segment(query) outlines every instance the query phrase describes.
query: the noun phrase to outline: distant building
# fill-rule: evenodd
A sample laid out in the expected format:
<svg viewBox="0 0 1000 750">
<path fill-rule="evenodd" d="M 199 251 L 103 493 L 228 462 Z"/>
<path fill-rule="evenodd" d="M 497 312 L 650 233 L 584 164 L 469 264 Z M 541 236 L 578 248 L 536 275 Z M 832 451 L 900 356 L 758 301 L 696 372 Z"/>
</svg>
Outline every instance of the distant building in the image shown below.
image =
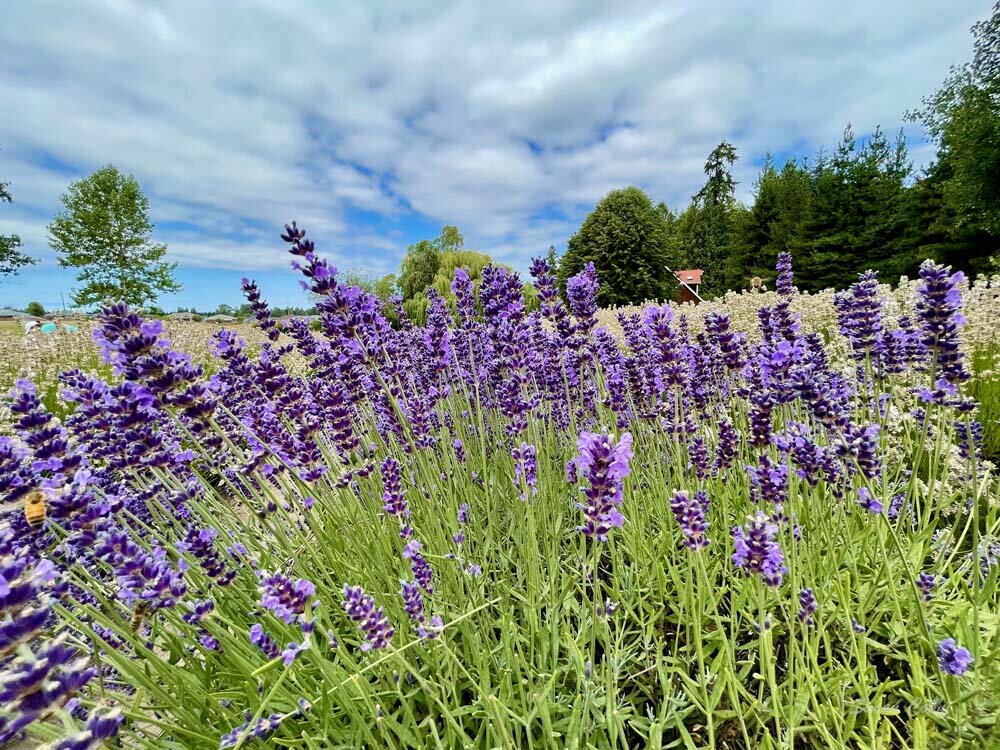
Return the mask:
<svg viewBox="0 0 1000 750">
<path fill-rule="evenodd" d="M 204 318 L 204 322 L 221 323 L 232 323 L 239 322 L 237 318 L 233 316 L 224 314 L 216 314 Z"/>
<path fill-rule="evenodd" d="M 678 295 L 680 303 L 689 302 L 693 304 L 697 304 L 704 301 L 700 296 L 699 290 L 702 277 L 703 271 L 699 269 L 687 269 L 672 272 L 680 284 Z"/>
<path fill-rule="evenodd" d="M 31 317 L 21 311 L 10 309 L 0 309 L 0 321 L 9 321 L 18 320 Z"/>
<path fill-rule="evenodd" d="M 177 312 L 168 315 L 167 318 L 174 321 L 193 321 L 195 318 L 195 314 L 188 312 Z"/>
</svg>

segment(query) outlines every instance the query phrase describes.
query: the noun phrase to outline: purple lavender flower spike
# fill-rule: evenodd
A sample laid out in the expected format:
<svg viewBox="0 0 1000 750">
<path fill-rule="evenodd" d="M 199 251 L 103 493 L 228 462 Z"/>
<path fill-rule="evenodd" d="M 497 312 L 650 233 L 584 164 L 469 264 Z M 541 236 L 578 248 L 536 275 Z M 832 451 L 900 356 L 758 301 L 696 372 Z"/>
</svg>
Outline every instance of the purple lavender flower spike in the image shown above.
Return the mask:
<svg viewBox="0 0 1000 750">
<path fill-rule="evenodd" d="M 535 447 L 526 443 L 522 442 L 520 446 L 512 450 L 511 454 L 515 464 L 514 485 L 520 487 L 523 480 L 526 489 L 522 489 L 520 499 L 526 502 L 528 490 L 534 495 L 538 495 L 537 480 L 537 460 Z"/>
<path fill-rule="evenodd" d="M 791 253 L 785 252 L 781 252 L 778 256 L 776 265 L 777 275 L 775 283 L 775 290 L 781 297 L 789 297 L 793 296 L 795 292 Z"/>
<path fill-rule="evenodd" d="M 279 657 L 280 651 L 277 645 L 260 623 L 256 623 L 249 629 L 249 637 L 250 643 L 259 648 L 270 660 Z"/>
<path fill-rule="evenodd" d="M 919 572 L 917 579 L 916 584 L 922 595 L 924 601 L 931 601 L 933 597 L 933 592 L 936 586 L 937 578 L 935 575 L 924 572 Z"/>
<path fill-rule="evenodd" d="M 814 614 L 818 607 L 817 601 L 814 592 L 810 587 L 799 591 L 799 609 L 797 615 L 799 620 L 805 624 L 812 625 L 815 623 Z"/>
<path fill-rule="evenodd" d="M 939 644 L 937 650 L 940 668 L 947 673 L 956 676 L 963 676 L 973 664 L 973 660 L 969 651 L 963 647 L 958 646 L 954 638 L 945 638 Z"/>
<path fill-rule="evenodd" d="M 410 518 L 410 512 L 405 495 L 405 491 L 402 487 L 401 470 L 400 464 L 393 457 L 386 457 L 381 466 L 384 487 L 383 498 L 383 508 L 387 514 L 403 518 Z"/>
<path fill-rule="evenodd" d="M 857 492 L 858 496 L 857 503 L 866 510 L 875 515 L 881 514 L 884 509 L 883 503 L 872 495 L 870 491 L 864 487 L 860 487 Z"/>
<path fill-rule="evenodd" d="M 707 514 L 708 508 L 708 499 L 705 490 L 698 490 L 693 497 L 686 492 L 676 491 L 670 504 L 673 513 L 683 533 L 685 546 L 694 551 L 706 548 L 710 542 L 705 535 L 708 528 Z"/>
<path fill-rule="evenodd" d="M 348 617 L 356 623 L 365 637 L 365 642 L 361 647 L 361 651 L 377 650 L 387 647 L 394 635 L 394 630 L 389 624 L 381 607 L 376 607 L 374 599 L 366 594 L 361 586 L 352 586 L 344 584 L 342 605 Z"/>
<path fill-rule="evenodd" d="M 423 546 L 421 542 L 415 539 L 410 539 L 404 547 L 403 553 L 403 557 L 410 561 L 413 574 L 416 579 L 422 588 L 429 594 L 433 594 L 433 570 L 427 561 L 420 553 Z"/>
<path fill-rule="evenodd" d="M 593 537 L 601 542 L 605 542 L 611 530 L 623 526 L 624 519 L 619 510 L 622 500 L 623 481 L 629 472 L 629 462 L 632 456 L 632 435 L 625 432 L 616 444 L 610 436 L 581 431 L 577 443 L 579 454 L 576 459 L 576 469 L 590 485 L 583 491 L 587 502 L 576 504 L 584 513 L 584 524 L 576 528 L 585 535 Z"/>
<path fill-rule="evenodd" d="M 301 622 L 309 604 L 316 591 L 315 585 L 310 581 L 300 578 L 294 581 L 281 573 L 269 574 L 261 571 L 259 585 L 261 597 L 261 604 L 279 619 L 288 624 L 296 621 Z"/>
<path fill-rule="evenodd" d="M 784 574 L 788 572 L 784 564 L 784 556 L 777 538 L 778 527 L 759 509 L 754 515 L 748 517 L 748 524 L 744 527 L 736 527 L 733 531 L 735 550 L 732 556 L 733 563 L 750 574 L 759 574 L 768 586 L 777 587 L 782 584 Z"/>
<path fill-rule="evenodd" d="M 916 314 L 920 321 L 923 334 L 923 344 L 932 353 L 939 376 L 951 384 L 959 384 L 969 379 L 970 375 L 964 366 L 958 331 L 967 322 L 961 313 L 962 303 L 960 285 L 964 279 L 962 272 L 950 273 L 950 267 L 942 267 L 927 259 L 921 266 L 919 274 L 922 282 L 917 291 Z"/>
</svg>

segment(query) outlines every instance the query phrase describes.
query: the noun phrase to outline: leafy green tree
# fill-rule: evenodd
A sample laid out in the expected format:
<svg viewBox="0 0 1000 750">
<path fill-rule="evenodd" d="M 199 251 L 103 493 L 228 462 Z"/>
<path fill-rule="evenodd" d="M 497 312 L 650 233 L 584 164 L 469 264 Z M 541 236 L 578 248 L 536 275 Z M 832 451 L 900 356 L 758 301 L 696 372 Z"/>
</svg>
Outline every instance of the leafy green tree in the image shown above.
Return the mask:
<svg viewBox="0 0 1000 750">
<path fill-rule="evenodd" d="M 44 306 L 40 303 L 36 301 L 31 301 L 28 305 L 26 309 L 27 314 L 36 317 L 43 317 L 46 313 Z"/>
<path fill-rule="evenodd" d="M 433 240 L 421 240 L 409 246 L 401 262 L 399 277 L 397 282 L 404 301 L 412 299 L 427 289 L 432 283 L 440 265 L 442 255 L 446 242 L 453 250 L 456 238 L 449 230 L 455 227 L 445 226 L 440 236 Z M 456 239 L 462 239 L 460 233 Z"/>
<path fill-rule="evenodd" d="M 36 260 L 22 253 L 19 249 L 22 245 L 20 237 L 15 234 L 10 235 L 0 235 L 0 280 L 8 276 L 16 275 L 20 269 L 26 266 L 36 264 Z M 0 182 L 0 203 L 13 203 L 13 198 L 9 190 L 9 182 Z"/>
<path fill-rule="evenodd" d="M 927 184 L 921 192 L 922 217 L 929 229 L 929 246 L 936 250 L 940 260 L 973 272 L 990 270 L 989 260 L 1000 247 L 1000 6 L 1000 1 L 994 5 L 990 16 L 972 26 L 973 53 L 971 61 L 954 67 L 936 92 L 923 100 L 923 107 L 909 116 L 920 122 L 938 145 L 937 160 L 927 172 Z M 927 210 L 932 208 L 938 211 L 936 217 Z"/>
<path fill-rule="evenodd" d="M 172 277 L 177 264 L 163 261 L 167 246 L 152 242 L 153 223 L 149 219 L 149 202 L 134 177 L 124 174 L 109 164 L 88 177 L 73 183 L 61 198 L 64 208 L 49 226 L 50 244 L 59 255 L 60 266 L 79 268 L 78 281 L 83 285 L 73 293 L 74 304 L 84 306 L 109 301 L 124 301 L 138 308 L 156 299 L 160 293 L 178 291 L 181 287 Z"/>
<path fill-rule="evenodd" d="M 666 220 L 644 192 L 635 186 L 609 192 L 586 218 L 580 228 L 568 241 L 567 249 L 559 265 L 559 279 L 564 288 L 568 279 L 582 270 L 590 262 L 594 263 L 600 283 L 599 304 L 603 306 L 637 304 L 647 300 L 663 299 L 673 292 L 667 267 L 673 261 L 668 255 L 669 239 Z"/>
</svg>

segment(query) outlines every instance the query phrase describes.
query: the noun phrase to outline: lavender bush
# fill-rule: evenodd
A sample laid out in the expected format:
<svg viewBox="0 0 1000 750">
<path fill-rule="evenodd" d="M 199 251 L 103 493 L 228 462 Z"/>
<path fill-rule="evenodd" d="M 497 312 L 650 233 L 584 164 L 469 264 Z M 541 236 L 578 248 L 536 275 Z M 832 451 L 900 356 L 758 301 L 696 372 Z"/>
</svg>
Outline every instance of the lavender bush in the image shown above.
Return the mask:
<svg viewBox="0 0 1000 750">
<path fill-rule="evenodd" d="M 265 333 L 254 350 L 229 330 L 217 333 L 211 370 L 173 347 L 162 327 L 117 304 L 106 309 L 95 336 L 112 378 L 72 371 L 61 377 L 70 414 L 57 420 L 26 381 L 10 397 L 16 439 L 0 438 L 0 496 L 15 502 L 36 487 L 48 495 L 48 520 L 37 528 L 12 511 L 0 538 L 0 737 L 29 734 L 58 748 L 94 747 L 109 737 L 136 748 L 335 747 L 988 747 L 997 742 L 997 483 L 976 442 L 977 406 L 965 393 L 971 373 L 957 338 L 963 324 L 960 276 L 927 262 L 911 320 L 894 319 L 870 273 L 835 300 L 840 333 L 810 330 L 797 315 L 791 258 L 780 258 L 780 296 L 761 311 L 753 344 L 716 310 L 698 334 L 667 306 L 620 319 L 620 341 L 595 318 L 599 280 L 590 268 L 569 282 L 566 305 L 544 260 L 531 265 L 542 310 L 527 314 L 518 275 L 500 267 L 485 270 L 477 296 L 456 273 L 457 311 L 433 298 L 425 326 L 389 325 L 375 297 L 343 283 L 294 223 L 281 235 L 320 311 L 320 325 L 274 323 L 255 283 L 243 284 Z"/>
</svg>

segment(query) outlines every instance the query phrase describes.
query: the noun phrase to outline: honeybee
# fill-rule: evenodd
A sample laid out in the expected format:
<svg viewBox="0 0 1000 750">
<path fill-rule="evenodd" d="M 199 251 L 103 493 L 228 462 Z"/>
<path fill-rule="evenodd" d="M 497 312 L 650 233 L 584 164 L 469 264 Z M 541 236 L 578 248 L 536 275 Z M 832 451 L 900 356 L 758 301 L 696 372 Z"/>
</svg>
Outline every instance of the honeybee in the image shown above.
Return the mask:
<svg viewBox="0 0 1000 750">
<path fill-rule="evenodd" d="M 29 526 L 33 528 L 38 528 L 43 524 L 47 516 L 47 498 L 45 492 L 39 488 L 35 488 L 28 492 L 24 501 L 24 517 Z"/>
<path fill-rule="evenodd" d="M 138 602 L 133 611 L 130 626 L 133 632 L 138 632 L 148 612 L 149 606 L 147 602 Z"/>
</svg>

